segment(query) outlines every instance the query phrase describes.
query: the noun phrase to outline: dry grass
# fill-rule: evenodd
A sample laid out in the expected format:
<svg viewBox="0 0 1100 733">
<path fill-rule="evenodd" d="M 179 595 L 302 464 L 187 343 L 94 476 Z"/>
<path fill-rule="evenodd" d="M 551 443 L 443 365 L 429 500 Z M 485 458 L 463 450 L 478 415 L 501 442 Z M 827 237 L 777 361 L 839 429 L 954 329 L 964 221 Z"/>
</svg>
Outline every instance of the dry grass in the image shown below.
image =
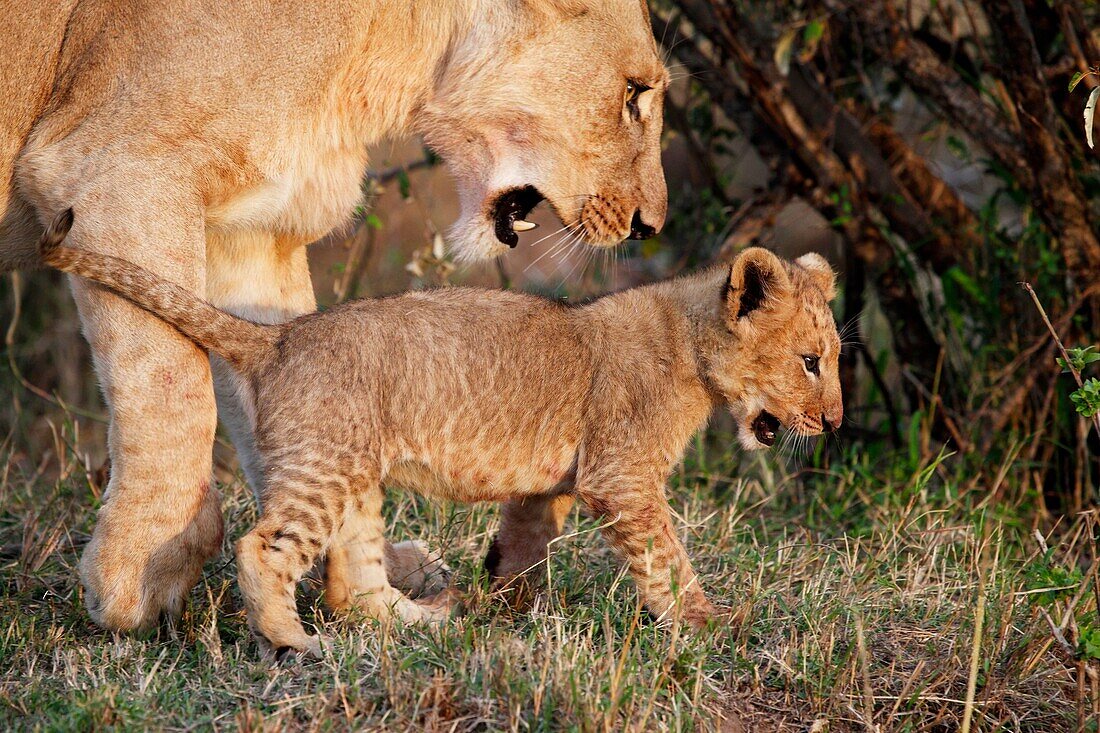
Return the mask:
<svg viewBox="0 0 1100 733">
<path fill-rule="evenodd" d="M 958 730 L 969 706 L 974 730 L 1073 730 L 1078 703 L 1077 668 L 1048 626 L 1041 607 L 1058 622 L 1072 603 L 1071 621 L 1096 615 L 1086 575 L 1072 575 L 1073 587 L 1052 591 L 1039 586 L 1054 576 L 1031 533 L 1026 497 L 1010 503 L 1015 470 L 1007 472 L 997 504 L 990 502 L 980 468 L 953 457 L 878 456 L 851 445 L 825 469 L 821 455 L 799 470 L 728 452 L 729 438 L 715 433 L 699 444 L 670 486 L 675 510 L 709 592 L 721 604 L 740 607 L 747 618 L 741 629 L 717 628 L 701 638 L 651 626 L 639 611 L 633 586 L 603 546 L 591 520 L 576 518 L 577 535 L 557 544 L 548 571 L 550 587 L 531 612 L 516 613 L 485 592 L 478 565 L 495 525 L 493 508 L 436 505 L 395 493 L 390 504 L 393 537 L 421 537 L 442 550 L 467 594 L 467 614 L 439 629 L 384 627 L 359 619 L 335 620 L 318 611 L 316 587 L 304 592 L 303 614 L 336 640 L 324 660 L 286 668 L 262 664 L 248 635 L 234 582 L 231 543 L 255 520 L 252 498 L 234 474 L 221 472 L 229 534 L 222 555 L 211 562 L 182 620 L 143 638 L 115 638 L 91 625 L 82 608 L 74 565 L 91 528 L 98 492 L 73 448 L 74 422 L 55 410 L 56 441 L 35 460 L 19 449 L 22 431 L 15 431 L 0 453 L 0 726 L 39 729 L 160 728 L 463 730 Z M 1089 551 L 1086 533 L 1068 527 L 1053 555 L 1073 567 Z M 978 595 L 985 603 L 973 677 L 971 667 Z M 969 680 L 976 689 L 972 705 L 966 705 Z"/>
</svg>

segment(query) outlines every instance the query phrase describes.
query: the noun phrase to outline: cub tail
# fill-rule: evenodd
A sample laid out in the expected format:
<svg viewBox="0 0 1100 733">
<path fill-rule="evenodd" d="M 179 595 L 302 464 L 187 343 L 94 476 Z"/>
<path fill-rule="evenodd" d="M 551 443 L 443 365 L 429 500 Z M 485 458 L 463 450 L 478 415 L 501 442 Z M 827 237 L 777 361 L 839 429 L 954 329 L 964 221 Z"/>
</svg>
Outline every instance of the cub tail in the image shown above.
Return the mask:
<svg viewBox="0 0 1100 733">
<path fill-rule="evenodd" d="M 60 213 L 47 228 L 39 243 L 40 258 L 49 266 L 99 283 L 167 322 L 203 349 L 221 355 L 237 372 L 250 373 L 274 350 L 280 334 L 280 327 L 254 323 L 228 314 L 183 288 L 160 277 L 126 260 L 61 245 L 73 225 L 74 217 L 71 207 Z"/>
</svg>

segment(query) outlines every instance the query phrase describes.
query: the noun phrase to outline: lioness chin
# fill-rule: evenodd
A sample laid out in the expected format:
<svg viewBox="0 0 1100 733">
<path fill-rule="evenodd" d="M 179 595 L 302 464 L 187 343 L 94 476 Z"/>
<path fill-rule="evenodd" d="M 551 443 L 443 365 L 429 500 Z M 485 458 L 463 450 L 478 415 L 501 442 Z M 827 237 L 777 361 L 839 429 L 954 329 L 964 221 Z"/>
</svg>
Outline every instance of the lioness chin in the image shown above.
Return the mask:
<svg viewBox="0 0 1100 733">
<path fill-rule="evenodd" d="M 729 266 L 621 292 L 578 306 L 512 292 L 458 288 L 355 301 L 279 325 L 263 325 L 236 318 L 130 262 L 59 245 L 73 220 L 71 210 L 62 214 L 42 239 L 41 254 L 47 264 L 100 283 L 168 322 L 201 347 L 222 356 L 238 374 L 263 465 L 262 518 L 237 545 L 239 579 L 252 629 L 270 649 L 319 651 L 319 640 L 306 634 L 294 606 L 295 584 L 327 552 L 326 601 L 337 607 L 353 606 L 376 618 L 394 614 L 407 621 L 438 620 L 448 613 L 447 596 L 429 603 L 414 602 L 389 585 L 383 563 L 382 485 L 391 484 L 437 498 L 465 502 L 578 497 L 603 523 L 603 535 L 628 564 L 648 611 L 660 618 L 679 610 L 692 626 L 703 626 L 714 615 L 675 531 L 663 489 L 667 476 L 714 408 L 725 404 L 736 418 L 741 441 L 749 449 L 773 444 L 781 425 L 807 435 L 837 428 L 843 418 L 837 368 L 840 342 L 827 304 L 834 291 L 834 273 L 820 257 L 809 254 L 790 264 L 761 248 L 747 249 Z"/>
</svg>

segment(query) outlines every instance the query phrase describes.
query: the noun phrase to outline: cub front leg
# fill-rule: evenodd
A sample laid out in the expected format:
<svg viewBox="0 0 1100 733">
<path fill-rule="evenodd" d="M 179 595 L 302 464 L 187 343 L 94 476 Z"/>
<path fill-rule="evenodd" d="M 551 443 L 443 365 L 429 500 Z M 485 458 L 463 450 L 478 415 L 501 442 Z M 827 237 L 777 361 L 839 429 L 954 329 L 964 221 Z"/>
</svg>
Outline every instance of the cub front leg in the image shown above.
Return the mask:
<svg viewBox="0 0 1100 733">
<path fill-rule="evenodd" d="M 668 504 L 663 491 L 663 482 L 625 482 L 620 479 L 601 483 L 598 487 L 578 490 L 578 495 L 605 524 L 603 535 L 617 554 L 627 562 L 647 610 L 662 621 L 677 615 L 677 604 L 682 618 L 694 628 L 703 628 L 715 614 L 715 609 L 705 596 L 682 543 L 675 532 Z"/>
</svg>

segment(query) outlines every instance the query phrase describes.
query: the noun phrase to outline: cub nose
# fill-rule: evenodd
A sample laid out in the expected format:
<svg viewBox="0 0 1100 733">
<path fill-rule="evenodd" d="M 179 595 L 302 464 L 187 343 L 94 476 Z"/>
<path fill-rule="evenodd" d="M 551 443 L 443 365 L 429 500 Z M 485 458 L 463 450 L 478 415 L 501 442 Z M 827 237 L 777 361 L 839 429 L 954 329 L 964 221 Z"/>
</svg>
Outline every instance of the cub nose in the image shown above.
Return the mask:
<svg viewBox="0 0 1100 733">
<path fill-rule="evenodd" d="M 823 432 L 833 432 L 839 428 L 842 422 L 842 413 L 838 413 L 832 421 L 824 414 L 822 414 L 821 419 Z"/>
<path fill-rule="evenodd" d="M 650 238 L 656 234 L 656 229 L 652 226 L 646 224 L 642 221 L 640 209 L 635 211 L 631 223 L 629 239 L 636 240 L 642 240 Z"/>
</svg>

